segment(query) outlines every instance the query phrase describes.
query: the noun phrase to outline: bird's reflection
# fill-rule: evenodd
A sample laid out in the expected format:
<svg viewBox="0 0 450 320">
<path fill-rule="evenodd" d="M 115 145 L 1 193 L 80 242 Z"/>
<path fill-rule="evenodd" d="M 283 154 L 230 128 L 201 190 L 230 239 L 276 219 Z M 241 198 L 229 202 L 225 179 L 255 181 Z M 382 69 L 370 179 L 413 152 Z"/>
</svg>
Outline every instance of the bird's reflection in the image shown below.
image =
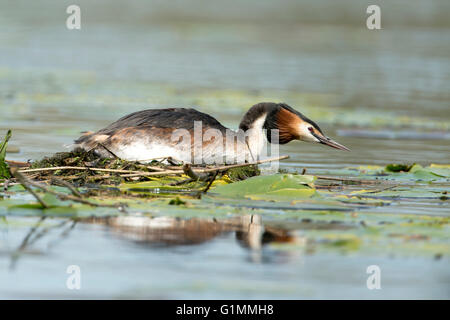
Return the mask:
<svg viewBox="0 0 450 320">
<path fill-rule="evenodd" d="M 269 250 L 263 250 L 264 245 L 271 243 L 277 244 L 282 243 L 288 243 L 294 246 L 280 246 L 285 249 L 304 247 L 306 253 L 314 252 L 314 242 L 308 241 L 308 238 L 299 231 L 312 229 L 321 230 L 345 230 L 354 226 L 330 222 L 313 221 L 309 219 L 303 219 L 299 222 L 291 223 L 285 227 L 270 221 L 264 223 L 262 217 L 256 214 L 230 217 L 226 219 L 206 218 L 195 218 L 183 219 L 169 216 L 153 217 L 140 214 L 133 215 L 64 219 L 49 225 L 42 225 L 47 216 L 40 217 L 25 235 L 20 245 L 11 254 L 11 270 L 14 268 L 20 256 L 31 253 L 29 247 L 39 240 L 46 237 L 50 231 L 55 232 L 61 230 L 59 235 L 54 239 L 50 239 L 47 244 L 48 249 L 61 242 L 62 238 L 67 238 L 76 225 L 83 224 L 93 224 L 105 226 L 108 232 L 123 239 L 148 246 L 161 247 L 202 244 L 224 235 L 234 234 L 239 245 L 249 250 L 249 257 L 252 262 L 262 262 L 272 259 L 282 262 L 302 255 L 302 250 L 277 250 L 278 246 L 271 246 Z"/>
<path fill-rule="evenodd" d="M 259 251 L 264 244 L 272 242 L 288 242 L 293 239 L 285 229 L 264 226 L 260 215 L 248 215 L 226 219 L 202 219 L 198 218 L 184 219 L 169 217 L 151 217 L 140 215 L 99 218 L 91 218 L 84 222 L 107 225 L 114 234 L 132 241 L 152 245 L 166 245 L 170 246 L 183 245 L 190 245 L 204 243 L 226 233 L 234 232 L 239 244 L 254 251 Z"/>
<path fill-rule="evenodd" d="M 197 218 L 183 219 L 165 216 L 159 217 L 151 217 L 137 214 L 128 216 L 80 218 L 74 219 L 63 219 L 58 223 L 46 227 L 41 224 L 48 218 L 44 216 L 37 220 L 24 237 L 20 245 L 11 254 L 11 260 L 10 269 L 14 269 L 20 256 L 29 253 L 29 247 L 52 231 L 63 230 L 56 239 L 52 239 L 46 244 L 48 249 L 61 242 L 61 238 L 67 238 L 76 225 L 82 223 L 104 225 L 110 231 L 121 238 L 141 244 L 153 246 L 167 246 L 194 245 L 208 242 L 221 235 L 234 233 L 238 242 L 242 247 L 250 249 L 252 261 L 261 261 L 261 253 L 263 245 L 272 242 L 288 242 L 295 241 L 295 237 L 291 236 L 287 230 L 281 228 L 264 225 L 260 215 L 247 215 L 225 219 L 211 219 Z"/>
</svg>

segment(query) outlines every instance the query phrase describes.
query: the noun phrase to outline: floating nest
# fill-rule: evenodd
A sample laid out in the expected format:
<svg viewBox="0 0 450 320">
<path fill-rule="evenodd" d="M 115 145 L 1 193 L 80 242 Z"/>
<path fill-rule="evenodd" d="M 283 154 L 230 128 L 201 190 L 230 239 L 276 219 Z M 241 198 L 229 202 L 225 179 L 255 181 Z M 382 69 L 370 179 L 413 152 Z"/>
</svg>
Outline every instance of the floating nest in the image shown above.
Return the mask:
<svg viewBox="0 0 450 320">
<path fill-rule="evenodd" d="M 124 182 L 131 181 L 145 181 L 159 179 L 166 177 L 171 177 L 175 179 L 184 179 L 188 182 L 195 180 L 207 181 L 211 180 L 213 176 L 220 177 L 226 175 L 226 178 L 233 182 L 243 180 L 261 174 L 257 166 L 250 164 L 237 167 L 232 165 L 216 167 L 212 166 L 196 166 L 184 165 L 170 158 L 165 158 L 157 159 L 145 164 L 134 161 L 129 161 L 116 158 L 103 158 L 91 151 L 76 150 L 71 152 L 61 152 L 34 162 L 27 168 L 21 168 L 21 172 L 25 174 L 30 178 L 34 180 L 41 181 L 50 180 L 53 176 L 70 182 L 77 186 L 81 186 L 94 183 L 101 184 L 117 185 Z M 189 179 L 185 179 L 188 175 Z"/>
</svg>

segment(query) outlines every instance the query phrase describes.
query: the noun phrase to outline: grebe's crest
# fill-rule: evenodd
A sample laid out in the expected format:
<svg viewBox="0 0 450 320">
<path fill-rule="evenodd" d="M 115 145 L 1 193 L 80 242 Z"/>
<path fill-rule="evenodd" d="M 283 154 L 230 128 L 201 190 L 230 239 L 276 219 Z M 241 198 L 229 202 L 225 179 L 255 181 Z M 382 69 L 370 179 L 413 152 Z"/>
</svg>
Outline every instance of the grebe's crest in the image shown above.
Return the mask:
<svg viewBox="0 0 450 320">
<path fill-rule="evenodd" d="M 252 127 L 256 119 L 261 119 L 263 116 L 265 120 L 262 128 L 266 130 L 265 133 L 269 142 L 272 143 L 285 144 L 293 140 L 299 140 L 309 142 L 314 142 L 324 144 L 334 148 L 349 151 L 346 147 L 336 142 L 325 136 L 323 132 L 315 122 L 285 103 L 262 102 L 255 105 L 245 114 L 239 128 L 245 131 Z M 274 131 L 272 130 L 276 130 L 277 136 L 273 137 Z"/>
<path fill-rule="evenodd" d="M 323 135 L 322 131 L 317 124 L 285 103 L 262 102 L 253 106 L 244 116 L 239 127 L 245 131 L 251 128 L 255 120 L 261 117 L 265 116 L 263 127 L 266 131 L 268 141 L 274 143 L 285 144 L 293 140 L 301 140 L 311 142 L 317 142 L 317 139 L 310 135 L 311 130 L 315 131 L 318 134 Z M 278 142 L 273 139 L 271 130 L 278 130 Z"/>
</svg>

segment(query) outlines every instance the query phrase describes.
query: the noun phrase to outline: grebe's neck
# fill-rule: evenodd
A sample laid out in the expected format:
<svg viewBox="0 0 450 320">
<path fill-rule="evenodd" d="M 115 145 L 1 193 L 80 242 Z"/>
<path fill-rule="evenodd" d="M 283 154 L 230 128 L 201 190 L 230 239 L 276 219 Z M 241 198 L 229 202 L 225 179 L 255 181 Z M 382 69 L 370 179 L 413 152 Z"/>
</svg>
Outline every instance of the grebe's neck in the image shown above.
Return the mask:
<svg viewBox="0 0 450 320">
<path fill-rule="evenodd" d="M 246 143 L 251 155 L 255 161 L 260 158 L 262 151 L 266 148 L 268 143 L 266 130 L 273 129 L 268 127 L 268 117 L 271 117 L 272 110 L 276 108 L 277 104 L 273 103 L 259 103 L 250 108 L 243 117 L 243 118 L 239 126 L 239 129 L 245 132 L 246 138 Z"/>
<path fill-rule="evenodd" d="M 251 124 L 249 129 L 245 131 L 246 141 L 247 146 L 250 152 L 250 156 L 252 159 L 252 161 L 256 161 L 260 159 L 263 152 L 266 147 L 268 142 L 266 134 L 264 130 L 264 125 L 266 121 L 267 114 L 262 114 L 259 118 L 255 119 Z"/>
<path fill-rule="evenodd" d="M 264 128 L 267 117 L 269 113 L 271 113 L 274 108 L 275 110 L 278 104 L 272 103 L 260 103 L 251 107 L 244 115 L 239 126 L 239 129 L 244 131 L 244 132 L 250 129 L 256 129 L 259 125 L 261 128 Z"/>
</svg>

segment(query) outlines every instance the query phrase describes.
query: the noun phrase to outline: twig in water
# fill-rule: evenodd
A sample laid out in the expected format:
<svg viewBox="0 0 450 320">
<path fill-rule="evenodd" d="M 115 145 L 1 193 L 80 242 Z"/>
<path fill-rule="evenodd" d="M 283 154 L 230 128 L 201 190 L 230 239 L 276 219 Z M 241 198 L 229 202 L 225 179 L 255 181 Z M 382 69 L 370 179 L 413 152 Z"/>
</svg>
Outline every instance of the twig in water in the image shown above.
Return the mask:
<svg viewBox="0 0 450 320">
<path fill-rule="evenodd" d="M 15 170 L 14 174 L 16 178 L 20 179 L 24 182 L 24 186 L 27 190 L 31 190 L 30 186 L 38 188 L 48 193 L 52 194 L 56 196 L 62 200 L 68 200 L 81 203 L 92 206 L 97 207 L 107 207 L 116 208 L 123 212 L 125 211 L 126 204 L 122 203 L 112 204 L 102 204 L 93 202 L 71 195 L 69 195 L 55 191 L 39 183 L 32 181 L 28 179 L 19 172 Z"/>
<path fill-rule="evenodd" d="M 394 186 L 390 186 L 383 188 L 374 190 L 365 192 L 366 193 L 376 193 L 391 189 L 398 187 L 400 185 L 392 185 Z"/>
<path fill-rule="evenodd" d="M 13 270 L 20 255 L 20 251 L 21 253 L 27 246 L 31 237 L 36 231 L 40 226 L 42 223 L 46 218 L 46 216 L 42 216 L 37 222 L 29 231 L 18 248 L 11 254 L 11 258 L 10 269 Z"/>
<path fill-rule="evenodd" d="M 376 181 L 368 180 L 362 180 L 347 178 L 338 177 L 326 176 L 315 175 L 316 178 L 318 179 L 329 180 L 347 182 L 354 182 L 362 184 L 364 183 L 369 184 L 374 184 L 378 183 Z"/>
<path fill-rule="evenodd" d="M 208 184 L 204 190 L 203 189 L 203 193 L 207 193 L 207 192 L 210 188 L 212 184 L 215 180 L 219 172 L 218 170 L 217 170 L 214 175 L 210 180 Z"/>
<path fill-rule="evenodd" d="M 29 240 L 27 245 L 29 246 L 31 245 L 44 236 L 52 229 L 57 228 L 61 228 L 65 226 L 68 222 L 68 220 L 65 220 L 56 225 L 43 228 L 39 233 L 35 233 L 34 237 L 33 238 Z"/>
<path fill-rule="evenodd" d="M 55 244 L 60 243 L 60 240 L 67 237 L 70 233 L 75 227 L 78 222 L 78 220 L 74 219 L 71 225 L 60 234 L 58 238 L 53 240 L 54 241 L 49 242 L 47 246 L 48 248 L 49 249 L 55 245 Z"/>
<path fill-rule="evenodd" d="M 41 204 L 43 208 L 49 208 L 49 207 L 40 197 L 40 196 L 35 193 L 33 189 L 29 186 L 28 179 L 24 177 L 21 173 L 17 171 L 17 168 L 11 168 L 10 170 L 12 174 L 21 184 L 27 191 L 35 197 L 37 201 Z"/>
<path fill-rule="evenodd" d="M 192 179 L 198 181 L 204 181 L 208 180 L 209 176 L 205 174 L 202 174 L 202 172 L 196 173 L 192 170 L 192 168 L 190 164 L 185 164 L 184 163 L 183 168 L 184 173 Z"/>
<path fill-rule="evenodd" d="M 79 198 L 83 198 L 82 197 L 81 193 L 77 190 L 77 188 L 73 186 L 73 185 L 66 181 L 53 176 L 51 179 L 51 183 L 56 185 L 65 187 L 69 189 L 72 193 L 75 196 Z"/>
</svg>

